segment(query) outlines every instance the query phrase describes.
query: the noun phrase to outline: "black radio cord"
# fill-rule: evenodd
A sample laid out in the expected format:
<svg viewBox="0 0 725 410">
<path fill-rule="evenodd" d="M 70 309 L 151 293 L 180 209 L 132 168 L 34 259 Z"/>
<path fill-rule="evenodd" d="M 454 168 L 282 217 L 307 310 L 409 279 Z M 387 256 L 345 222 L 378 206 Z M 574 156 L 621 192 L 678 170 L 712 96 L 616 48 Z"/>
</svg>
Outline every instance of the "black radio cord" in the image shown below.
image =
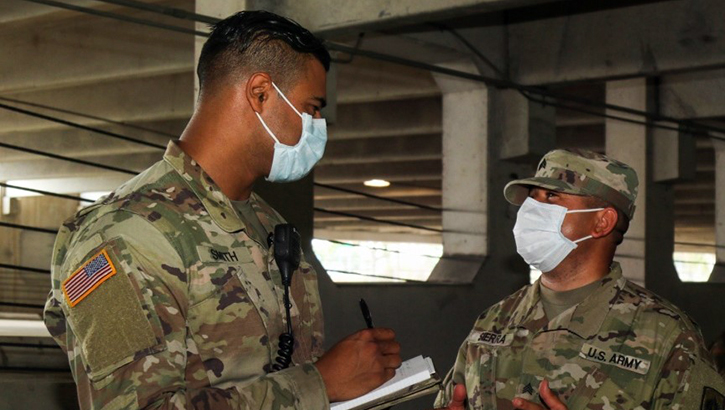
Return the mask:
<svg viewBox="0 0 725 410">
<path fill-rule="evenodd" d="M 287 332 L 280 334 L 279 339 L 278 357 L 274 360 L 277 362 L 273 366 L 274 371 L 279 371 L 288 368 L 292 360 L 292 356 L 294 351 L 294 340 L 291 317 L 291 309 L 292 305 L 290 301 L 290 296 L 289 294 L 290 288 L 289 284 L 285 283 L 284 288 L 284 302 L 286 314 L 287 328 Z"/>
</svg>

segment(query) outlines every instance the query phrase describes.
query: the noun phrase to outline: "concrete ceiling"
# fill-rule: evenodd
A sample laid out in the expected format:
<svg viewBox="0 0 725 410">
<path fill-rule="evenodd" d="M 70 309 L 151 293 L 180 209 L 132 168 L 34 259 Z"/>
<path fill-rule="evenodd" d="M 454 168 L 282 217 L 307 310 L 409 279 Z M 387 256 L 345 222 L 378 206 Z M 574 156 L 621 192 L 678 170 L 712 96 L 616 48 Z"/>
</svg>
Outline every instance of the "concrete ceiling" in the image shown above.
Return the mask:
<svg viewBox="0 0 725 410">
<path fill-rule="evenodd" d="M 194 96 L 194 37 L 17 0 L 9 0 L 0 5 L 0 54 L 13 57 L 0 59 L 0 96 L 46 105 L 158 130 L 175 135 L 181 131 L 192 112 Z M 338 64 L 336 122 L 330 127 L 328 152 L 315 171 L 316 182 L 435 207 L 441 206 L 441 94 L 430 72 L 358 57 L 346 64 Z M 471 2 L 461 1 L 458 15 L 427 13 L 425 9 L 407 25 L 406 19 L 390 19 L 370 26 L 362 23 L 345 30 L 339 25 L 322 31 L 332 40 L 350 41 L 358 31 L 366 31 L 363 48 L 436 63 L 473 56 L 470 51 L 420 20 L 445 22 L 458 27 L 479 46 L 486 47 L 480 33 L 501 29 L 491 26 L 491 8 L 476 9 L 482 25 L 477 28 L 475 16 L 461 17 Z M 0 109 L 0 142 L 140 171 L 160 158 L 162 151 Z M 691 242 L 714 241 L 714 153 L 707 138 L 698 138 L 696 182 L 678 182 L 675 209 L 678 240 Z M 123 176 L 117 173 L 0 148 L 0 180 L 34 179 L 52 181 L 67 179 L 68 185 L 53 184 L 59 192 L 77 192 L 84 181 L 93 181 L 93 190 L 113 188 Z M 317 186 L 314 204 L 322 208 L 441 229 L 441 212 L 372 199 Z M 424 233 L 426 240 L 439 240 L 438 234 L 317 212 L 316 229 L 327 237 L 352 238 L 365 231 L 372 239 L 415 239 Z M 577 146 L 604 152 L 604 118 L 568 110 L 557 110 L 557 146 Z M 4 103 L 66 118 L 83 124 L 163 145 L 169 137 L 98 120 L 18 105 L 0 100 Z M 559 88 L 560 92 L 599 101 L 604 101 L 604 81 L 580 80 Z M 95 2 L 78 0 L 70 2 L 132 16 L 170 22 L 156 15 Z M 382 189 L 364 187 L 361 182 L 374 178 L 391 180 L 391 187 Z M 153 2 L 194 12 L 194 0 Z M 493 49 L 491 60 L 502 67 L 508 66 L 498 49 Z M 544 7 L 544 1 L 517 2 L 515 6 Z M 515 72 L 523 78 L 554 78 L 546 75 Z M 192 29 L 192 22 L 171 20 L 173 24 Z"/>
</svg>

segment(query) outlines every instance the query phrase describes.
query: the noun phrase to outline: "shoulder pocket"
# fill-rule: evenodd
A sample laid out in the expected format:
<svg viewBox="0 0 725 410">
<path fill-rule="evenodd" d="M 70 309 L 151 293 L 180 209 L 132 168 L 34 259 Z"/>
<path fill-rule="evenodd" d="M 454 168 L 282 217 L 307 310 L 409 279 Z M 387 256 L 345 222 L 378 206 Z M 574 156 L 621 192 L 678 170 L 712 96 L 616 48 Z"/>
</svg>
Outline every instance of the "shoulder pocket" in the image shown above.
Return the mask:
<svg viewBox="0 0 725 410">
<path fill-rule="evenodd" d="M 76 338 L 89 379 L 93 381 L 98 381 L 120 367 L 146 355 L 165 350 L 165 345 L 160 322 L 153 308 L 143 298 L 143 287 L 134 271 L 137 266 L 125 244 L 121 239 L 117 238 L 106 242 L 92 251 L 76 266 L 65 267 L 74 270 L 63 283 L 62 290 L 64 298 L 63 307 L 70 326 Z"/>
</svg>

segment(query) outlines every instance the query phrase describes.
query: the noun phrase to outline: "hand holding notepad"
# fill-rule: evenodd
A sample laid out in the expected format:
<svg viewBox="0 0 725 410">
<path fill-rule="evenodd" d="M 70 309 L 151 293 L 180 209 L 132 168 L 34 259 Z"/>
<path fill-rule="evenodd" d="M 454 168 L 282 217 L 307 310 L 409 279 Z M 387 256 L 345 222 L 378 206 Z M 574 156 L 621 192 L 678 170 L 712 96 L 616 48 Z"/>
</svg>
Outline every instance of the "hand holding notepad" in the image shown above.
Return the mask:
<svg viewBox="0 0 725 410">
<path fill-rule="evenodd" d="M 431 359 L 418 356 L 404 362 L 397 370 L 394 377 L 376 389 L 360 397 L 350 400 L 331 404 L 331 410 L 342 410 L 375 409 L 382 408 L 428 394 L 437 392 L 440 379 L 436 373 Z"/>
</svg>

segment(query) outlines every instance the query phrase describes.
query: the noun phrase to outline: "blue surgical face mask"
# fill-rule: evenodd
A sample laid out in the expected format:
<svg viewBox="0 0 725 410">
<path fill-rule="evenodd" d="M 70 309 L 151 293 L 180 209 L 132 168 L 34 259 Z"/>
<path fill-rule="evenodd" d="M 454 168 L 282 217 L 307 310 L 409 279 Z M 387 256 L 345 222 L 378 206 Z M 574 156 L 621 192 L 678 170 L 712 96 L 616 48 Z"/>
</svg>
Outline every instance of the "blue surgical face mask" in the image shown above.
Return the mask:
<svg viewBox="0 0 725 410">
<path fill-rule="evenodd" d="M 265 129 L 275 142 L 273 159 L 270 172 L 266 179 L 271 182 L 287 182 L 296 181 L 306 176 L 323 155 L 327 139 L 326 119 L 317 119 L 306 113 L 300 113 L 274 83 L 271 83 L 285 101 L 302 119 L 302 132 L 299 142 L 294 146 L 282 144 L 264 121 L 259 113 L 255 113 Z"/>
</svg>

